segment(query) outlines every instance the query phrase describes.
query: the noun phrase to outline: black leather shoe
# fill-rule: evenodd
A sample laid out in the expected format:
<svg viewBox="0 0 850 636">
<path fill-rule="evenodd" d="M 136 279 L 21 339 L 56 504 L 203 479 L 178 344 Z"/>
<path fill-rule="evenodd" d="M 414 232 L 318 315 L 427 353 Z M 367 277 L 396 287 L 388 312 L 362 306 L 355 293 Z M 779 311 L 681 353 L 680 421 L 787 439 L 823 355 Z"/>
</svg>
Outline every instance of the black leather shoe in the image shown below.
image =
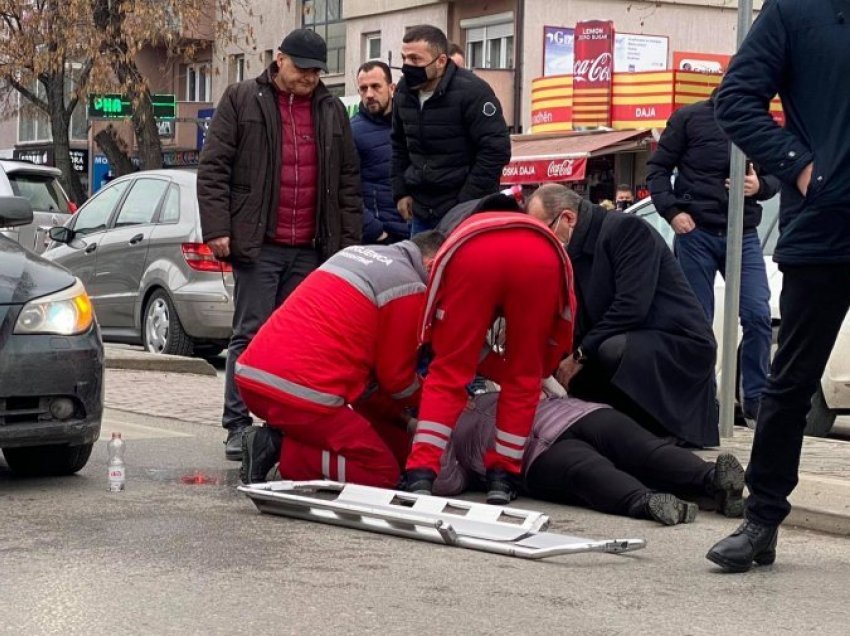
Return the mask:
<svg viewBox="0 0 850 636">
<path fill-rule="evenodd" d="M 238 428 L 228 429 L 228 435 L 225 444 L 225 459 L 231 461 L 242 461 L 242 437 L 244 433 L 248 431 L 251 427 L 247 426 L 243 426 Z"/>
<path fill-rule="evenodd" d="M 706 555 L 707 559 L 721 567 L 725 572 L 740 573 L 750 570 L 753 562 L 759 565 L 770 565 L 775 561 L 778 532 L 778 526 L 763 525 L 752 521 L 745 520 L 733 533 L 713 546 Z"/>
<path fill-rule="evenodd" d="M 486 472 L 487 491 L 486 500 L 489 505 L 507 505 L 517 497 L 516 477 L 504 470 L 500 469 L 491 469 Z"/>
<path fill-rule="evenodd" d="M 697 504 L 681 500 L 674 495 L 667 493 L 652 493 L 647 498 L 645 504 L 646 511 L 651 518 L 656 521 L 665 525 L 675 525 L 683 523 L 692 523 L 695 519 L 698 509 Z"/>
<path fill-rule="evenodd" d="M 420 495 L 432 495 L 433 484 L 437 476 L 435 472 L 429 469 L 412 469 L 403 473 L 399 481 L 398 490 Z"/>
<path fill-rule="evenodd" d="M 726 453 L 718 456 L 713 470 L 711 487 L 717 506 L 717 512 L 727 517 L 742 517 L 744 505 L 743 492 L 745 481 L 745 470 L 734 455 Z"/>
<path fill-rule="evenodd" d="M 261 483 L 267 481 L 267 476 L 269 472 L 279 460 L 280 456 L 283 435 L 279 430 L 268 427 L 251 427 L 241 436 L 242 450 L 242 464 L 240 468 L 240 478 L 243 484 Z"/>
</svg>

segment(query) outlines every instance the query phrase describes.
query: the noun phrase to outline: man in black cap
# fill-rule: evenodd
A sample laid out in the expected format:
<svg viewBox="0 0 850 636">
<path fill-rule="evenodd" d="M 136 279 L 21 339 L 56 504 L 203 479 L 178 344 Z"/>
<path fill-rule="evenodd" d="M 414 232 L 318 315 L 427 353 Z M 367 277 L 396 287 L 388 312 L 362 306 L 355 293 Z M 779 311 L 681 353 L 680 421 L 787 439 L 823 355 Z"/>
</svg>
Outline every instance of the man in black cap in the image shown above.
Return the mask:
<svg viewBox="0 0 850 636">
<path fill-rule="evenodd" d="M 272 64 L 259 77 L 228 86 L 221 98 L 207 134 L 198 169 L 197 192 L 204 240 L 215 257 L 232 263 L 235 282 L 233 332 L 227 355 L 223 425 L 228 431 L 225 454 L 228 459 L 241 461 L 243 434 L 253 421 L 236 388 L 233 375 L 236 360 L 268 317 L 309 273 L 337 250 L 360 243 L 362 227 L 358 159 L 346 111 L 340 100 L 332 96 L 319 78 L 320 71 L 327 71 L 327 45 L 319 35 L 308 29 L 296 29 L 284 38 Z"/>
</svg>

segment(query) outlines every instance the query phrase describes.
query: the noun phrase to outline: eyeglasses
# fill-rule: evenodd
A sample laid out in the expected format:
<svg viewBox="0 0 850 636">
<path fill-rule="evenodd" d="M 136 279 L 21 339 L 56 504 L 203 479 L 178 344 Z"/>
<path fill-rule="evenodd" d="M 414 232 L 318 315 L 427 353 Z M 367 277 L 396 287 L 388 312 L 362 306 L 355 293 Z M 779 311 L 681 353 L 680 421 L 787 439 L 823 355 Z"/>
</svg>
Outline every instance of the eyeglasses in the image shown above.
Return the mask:
<svg viewBox="0 0 850 636">
<path fill-rule="evenodd" d="M 556 218 L 551 221 L 548 225 L 549 229 L 554 233 L 556 233 L 561 219 L 563 217 L 563 213 L 559 213 Z"/>
</svg>

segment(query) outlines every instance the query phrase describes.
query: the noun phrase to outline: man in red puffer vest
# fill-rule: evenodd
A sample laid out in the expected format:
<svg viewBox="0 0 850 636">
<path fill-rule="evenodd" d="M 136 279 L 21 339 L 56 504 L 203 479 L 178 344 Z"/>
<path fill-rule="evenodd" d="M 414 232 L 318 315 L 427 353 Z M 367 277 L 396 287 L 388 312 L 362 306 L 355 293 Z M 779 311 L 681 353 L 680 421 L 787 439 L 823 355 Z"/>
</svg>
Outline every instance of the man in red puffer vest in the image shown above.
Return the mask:
<svg viewBox="0 0 850 636">
<path fill-rule="evenodd" d="M 309 29 L 297 29 L 285 37 L 271 66 L 259 77 L 229 86 L 218 104 L 199 162 L 197 189 L 203 236 L 210 252 L 207 256 L 232 261 L 235 282 L 233 330 L 227 357 L 223 425 L 228 431 L 225 453 L 228 460 L 241 460 L 241 436 L 253 421 L 238 393 L 233 375 L 236 360 L 269 316 L 311 271 L 340 249 L 360 243 L 362 227 L 358 158 L 345 108 L 319 80 L 319 70 L 327 70 L 327 46 L 320 36 Z"/>
<path fill-rule="evenodd" d="M 281 477 L 294 480 L 329 479 L 382 487 L 395 487 L 410 441 L 403 409 L 417 404 L 420 384 L 416 373 L 419 323 L 424 305 L 426 274 L 444 237 L 438 232 L 426 232 L 391 246 L 350 247 L 336 254 L 305 280 L 260 330 L 236 364 L 236 380 L 246 405 L 269 424 L 265 428 L 253 427 L 243 438 L 242 482 L 247 484 L 265 480 L 269 471 L 279 460 Z"/>
<path fill-rule="evenodd" d="M 542 379 L 555 371 L 564 355 L 571 350 L 575 301 L 570 263 L 559 240 L 547 226 L 523 214 L 498 212 L 476 213 L 458 225 L 437 255 L 430 274 L 421 339 L 431 343 L 434 356 L 425 379 L 417 427 L 402 486 L 413 493 L 429 494 L 440 467 L 440 460 L 467 400 L 466 386 L 477 372 L 502 385 L 497 409 L 495 446 L 483 457 L 487 473 L 487 502 L 504 505 L 516 497 L 516 488 L 541 389 Z M 488 329 L 499 316 L 505 318 L 505 347 L 503 356 L 490 351 L 480 358 Z"/>
</svg>

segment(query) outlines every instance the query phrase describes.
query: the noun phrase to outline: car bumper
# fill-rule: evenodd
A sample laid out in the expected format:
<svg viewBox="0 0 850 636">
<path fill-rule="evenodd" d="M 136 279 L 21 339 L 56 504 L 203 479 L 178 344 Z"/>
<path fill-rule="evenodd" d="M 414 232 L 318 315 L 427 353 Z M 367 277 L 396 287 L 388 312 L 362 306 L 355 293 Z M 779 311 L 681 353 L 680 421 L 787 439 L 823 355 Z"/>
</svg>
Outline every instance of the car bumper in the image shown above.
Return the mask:
<svg viewBox="0 0 850 636">
<path fill-rule="evenodd" d="M 174 294 L 173 298 L 176 310 L 185 331 L 192 337 L 198 339 L 219 340 L 228 341 L 232 332 L 233 310 L 233 303 L 220 280 L 216 286 L 206 285 L 194 287 L 190 284 Z"/>
<path fill-rule="evenodd" d="M 850 412 L 850 320 L 845 320 L 837 338 L 822 380 L 822 386 L 826 403 L 831 409 Z"/>
<path fill-rule="evenodd" d="M 72 337 L 43 335 L 24 336 L 12 334 L 5 343 L 0 358 L 0 447 L 14 447 L 59 444 L 77 445 L 91 443 L 99 437 L 103 407 L 103 350 L 98 330 L 94 328 L 87 334 Z M 51 404 L 60 399 L 70 401 L 74 410 L 68 417 L 58 418 L 51 413 Z"/>
</svg>

